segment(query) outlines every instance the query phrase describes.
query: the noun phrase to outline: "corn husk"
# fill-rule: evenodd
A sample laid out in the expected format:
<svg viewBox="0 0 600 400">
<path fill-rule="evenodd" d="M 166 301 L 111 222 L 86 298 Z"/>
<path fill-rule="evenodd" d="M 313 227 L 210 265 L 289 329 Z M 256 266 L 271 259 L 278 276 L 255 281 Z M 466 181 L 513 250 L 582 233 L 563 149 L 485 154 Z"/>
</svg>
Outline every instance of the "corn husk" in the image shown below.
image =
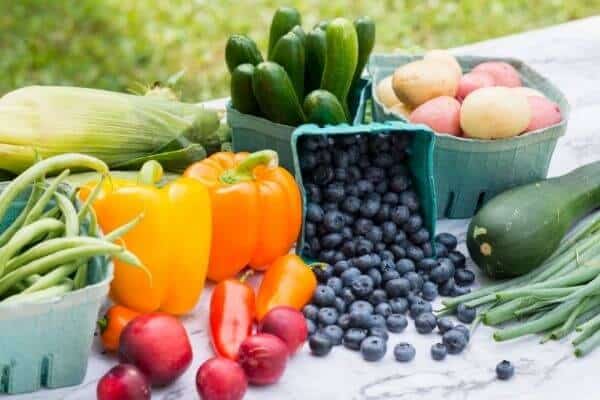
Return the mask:
<svg viewBox="0 0 600 400">
<path fill-rule="evenodd" d="M 205 143 L 213 149 L 215 141 L 219 141 L 219 118 L 215 112 L 198 105 L 167 100 L 159 97 L 134 95 L 93 89 L 70 87 L 32 86 L 13 91 L 0 98 L 0 169 L 18 174 L 34 163 L 37 155 L 44 158 L 63 153 L 72 152 L 84 153 L 100 158 L 112 168 L 135 169 L 149 159 L 158 159 L 166 170 L 180 172 L 191 163 L 207 156 Z"/>
</svg>

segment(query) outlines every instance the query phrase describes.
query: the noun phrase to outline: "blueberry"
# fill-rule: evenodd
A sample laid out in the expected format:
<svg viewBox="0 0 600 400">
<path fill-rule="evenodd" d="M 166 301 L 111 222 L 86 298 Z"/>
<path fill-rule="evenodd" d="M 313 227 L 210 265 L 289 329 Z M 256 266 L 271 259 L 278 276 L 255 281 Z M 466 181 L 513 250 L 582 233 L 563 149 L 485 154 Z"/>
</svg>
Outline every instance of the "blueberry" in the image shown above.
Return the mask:
<svg viewBox="0 0 600 400">
<path fill-rule="evenodd" d="M 406 297 L 410 292 L 411 287 L 410 283 L 411 282 L 404 278 L 398 278 L 386 282 L 385 289 L 387 293 L 390 298 L 402 297 Z"/>
<path fill-rule="evenodd" d="M 363 329 L 353 328 L 349 328 L 345 333 L 343 339 L 343 346 L 351 350 L 355 350 L 355 351 L 359 350 L 363 341 L 367 336 L 367 330 Z"/>
<path fill-rule="evenodd" d="M 327 230 L 327 231 L 332 232 L 340 232 L 344 226 L 346 221 L 345 220 L 345 215 L 338 211 L 328 211 L 324 216 L 323 224 Z"/>
<path fill-rule="evenodd" d="M 312 171 L 313 182 L 319 185 L 326 185 L 332 181 L 334 177 L 334 172 L 332 167 L 328 165 L 319 165 Z"/>
<path fill-rule="evenodd" d="M 389 335 L 386 329 L 387 328 L 378 327 L 374 327 L 369 329 L 368 336 L 372 336 L 379 337 L 386 341 L 389 340 Z"/>
<path fill-rule="evenodd" d="M 343 239 L 342 235 L 338 233 L 331 233 L 322 237 L 320 241 L 322 248 L 327 249 L 334 249 L 342 243 Z"/>
<path fill-rule="evenodd" d="M 414 346 L 410 344 L 405 342 L 401 342 L 394 347 L 394 355 L 395 359 L 399 362 L 408 362 L 414 359 L 416 352 Z"/>
<path fill-rule="evenodd" d="M 444 245 L 438 242 L 435 242 L 434 245 L 434 249 L 436 257 L 440 258 L 441 257 L 445 257 L 448 255 L 448 251 Z"/>
<path fill-rule="evenodd" d="M 360 180 L 362 175 L 360 170 L 361 169 L 356 166 L 353 165 L 347 168 L 347 170 L 348 178 L 350 182 L 354 182 Z M 349 151 L 348 153 L 350 158 L 350 161 L 353 163 L 357 161 L 358 159 L 358 155 L 357 153 L 353 151 Z"/>
<path fill-rule="evenodd" d="M 361 344 L 360 349 L 362 357 L 366 361 L 373 362 L 381 360 L 384 356 L 387 350 L 386 341 L 380 337 L 371 336 L 364 339 Z"/>
<path fill-rule="evenodd" d="M 340 314 L 345 312 L 347 304 L 344 299 L 340 297 L 336 297 L 335 302 L 335 308 L 338 312 Z"/>
<path fill-rule="evenodd" d="M 411 241 L 416 244 L 421 245 L 429 241 L 430 239 L 430 235 L 427 229 L 425 228 L 420 228 L 419 230 L 411 235 Z"/>
<path fill-rule="evenodd" d="M 438 291 L 440 295 L 445 296 L 452 296 L 452 295 L 455 291 L 455 282 L 453 278 L 451 278 L 442 284 L 438 286 Z"/>
<path fill-rule="evenodd" d="M 383 259 L 380 265 L 380 270 L 385 272 L 387 271 L 391 271 L 396 270 L 396 268 L 395 263 L 391 260 L 387 259 Z"/>
<path fill-rule="evenodd" d="M 354 235 L 351 228 L 347 226 L 344 226 L 341 231 L 341 234 L 344 241 L 345 242 L 351 241 L 353 239 Z M 345 215 L 344 214 L 344 218 L 349 217 L 351 218 L 351 216 Z"/>
<path fill-rule="evenodd" d="M 381 153 L 377 155 L 377 156 L 374 160 L 374 164 L 379 167 L 384 168 L 390 167 L 390 166 L 394 164 L 394 159 L 391 154 L 387 153 Z"/>
<path fill-rule="evenodd" d="M 454 276 L 455 269 L 450 260 L 446 258 L 442 258 L 438 260 L 438 266 L 432 269 L 430 274 L 431 280 L 437 283 L 441 283 L 445 282 Z"/>
<path fill-rule="evenodd" d="M 422 249 L 425 256 L 425 257 L 430 258 L 434 256 L 434 252 L 433 247 L 431 244 L 431 242 L 427 241 L 421 245 L 421 249 Z"/>
<path fill-rule="evenodd" d="M 420 261 L 424 258 L 424 254 L 421 248 L 418 247 L 413 245 L 409 245 L 406 249 L 407 257 L 418 263 Z"/>
<path fill-rule="evenodd" d="M 461 296 L 467 294 L 471 292 L 471 289 L 468 287 L 463 287 L 456 285 L 455 285 L 451 294 L 449 295 L 453 297 Z"/>
<path fill-rule="evenodd" d="M 366 239 L 358 238 L 357 237 L 355 249 L 357 254 L 364 257 L 363 259 L 364 263 L 362 265 L 356 262 L 356 266 L 360 269 L 363 270 L 370 267 L 372 263 L 369 255 L 373 250 L 374 247 L 372 242 Z"/>
<path fill-rule="evenodd" d="M 456 330 L 462 333 L 465 337 L 468 342 L 470 338 L 470 332 L 468 328 L 464 325 L 460 324 L 458 324 L 453 328 Z"/>
<path fill-rule="evenodd" d="M 432 311 L 432 307 L 431 304 L 426 301 L 422 299 L 418 299 L 420 300 L 413 302 L 410 306 L 409 313 L 411 317 L 411 318 L 416 319 L 420 314 L 428 312 L 430 313 Z"/>
<path fill-rule="evenodd" d="M 354 241 L 348 241 L 344 242 L 341 248 L 341 251 L 345 257 L 349 258 L 354 256 L 356 253 L 356 246 Z"/>
<path fill-rule="evenodd" d="M 387 181 L 383 180 L 382 180 L 375 185 L 375 191 L 380 194 L 385 194 L 388 190 L 388 185 Z"/>
<path fill-rule="evenodd" d="M 404 298 L 395 298 L 388 301 L 394 314 L 405 314 L 409 307 L 408 299 Z"/>
<path fill-rule="evenodd" d="M 514 368 L 510 361 L 504 360 L 503 359 L 496 367 L 496 374 L 499 380 L 509 380 L 514 374 Z"/>
<path fill-rule="evenodd" d="M 444 360 L 448 352 L 447 348 L 446 347 L 443 343 L 437 343 L 433 345 L 432 346 L 430 352 L 433 360 L 440 361 Z"/>
<path fill-rule="evenodd" d="M 345 182 L 349 180 L 349 178 L 347 170 L 344 168 L 339 168 L 339 167 L 334 169 L 334 179 L 337 181 L 341 182 Z"/>
<path fill-rule="evenodd" d="M 453 250 L 456 248 L 457 244 L 457 238 L 453 235 L 449 233 L 441 233 L 437 235 L 436 235 L 434 240 L 444 245 L 447 250 Z"/>
<path fill-rule="evenodd" d="M 360 212 L 361 216 L 368 218 L 371 218 L 375 216 L 378 212 L 381 205 L 381 203 L 375 200 L 367 199 L 361 205 Z"/>
<path fill-rule="evenodd" d="M 310 151 L 316 151 L 319 147 L 319 140 L 315 137 L 307 137 L 303 139 L 301 143 L 303 149 Z"/>
<path fill-rule="evenodd" d="M 458 286 L 467 286 L 471 285 L 474 281 L 475 280 L 475 276 L 473 272 L 467 269 L 462 268 L 460 269 L 456 269 L 454 277 L 455 281 Z"/>
<path fill-rule="evenodd" d="M 336 167 L 341 168 L 347 168 L 349 165 L 349 157 L 347 153 L 342 151 L 336 151 L 333 155 L 333 162 Z"/>
<path fill-rule="evenodd" d="M 393 313 L 392 308 L 389 304 L 385 302 L 381 302 L 375 306 L 375 313 L 381 315 L 386 318 Z"/>
<path fill-rule="evenodd" d="M 418 271 L 422 271 L 428 273 L 434 268 L 438 265 L 438 263 L 436 259 L 432 258 L 425 258 L 420 261 L 419 261 L 417 265 L 417 269 Z"/>
<path fill-rule="evenodd" d="M 331 307 L 324 307 L 319 310 L 317 320 L 319 324 L 323 326 L 332 325 L 336 324 L 337 320 L 339 316 L 339 312 L 335 308 Z"/>
<path fill-rule="evenodd" d="M 409 303 L 409 305 L 412 305 L 414 303 L 422 301 L 422 299 L 419 295 L 412 292 L 406 297 Z"/>
<path fill-rule="evenodd" d="M 359 197 L 349 196 L 344 199 L 341 206 L 341 209 L 346 212 L 351 213 L 356 213 L 360 208 L 361 203 Z"/>
<path fill-rule="evenodd" d="M 303 172 L 311 170 L 317 166 L 318 164 L 318 160 L 317 156 L 313 153 L 304 153 L 300 159 L 300 168 L 301 168 Z"/>
<path fill-rule="evenodd" d="M 313 303 L 318 306 L 321 307 L 333 306 L 335 302 L 335 294 L 334 290 L 330 287 L 325 285 L 318 285 L 313 295 Z"/>
<path fill-rule="evenodd" d="M 458 251 L 454 250 L 449 252 L 448 252 L 447 256 L 453 263 L 456 269 L 457 268 L 464 268 L 466 264 L 466 259 L 464 255 Z"/>
<path fill-rule="evenodd" d="M 463 332 L 454 328 L 453 328 L 443 334 L 442 339 L 447 348 L 449 354 L 458 354 L 462 352 L 465 348 L 468 342 Z"/>
<path fill-rule="evenodd" d="M 357 198 L 360 196 L 360 193 L 357 187 L 353 184 L 347 184 L 345 187 L 345 191 L 347 196 L 351 196 Z M 342 205 L 343 207 L 343 202 Z"/>
<path fill-rule="evenodd" d="M 381 181 L 385 178 L 385 172 L 382 168 L 378 167 L 371 166 L 366 169 L 364 173 L 364 178 L 374 183 L 377 183 Z"/>
<path fill-rule="evenodd" d="M 406 253 L 405 249 L 397 244 L 393 244 L 390 246 L 390 250 L 394 256 L 395 259 L 403 259 L 405 256 L 406 258 Z"/>
<path fill-rule="evenodd" d="M 423 222 L 421 216 L 417 215 L 411 215 L 407 222 L 402 226 L 402 229 L 407 233 L 411 233 L 411 234 L 416 232 L 423 226 Z"/>
<path fill-rule="evenodd" d="M 363 179 L 360 180 L 356 182 L 356 186 L 359 190 L 360 196 L 363 196 L 374 191 L 374 187 L 373 183 L 367 180 Z"/>
<path fill-rule="evenodd" d="M 404 175 L 396 175 L 391 178 L 390 183 L 390 188 L 393 192 L 400 193 L 404 191 L 409 187 L 410 183 L 410 179 L 408 176 Z"/>
<path fill-rule="evenodd" d="M 438 295 L 438 289 L 436 284 L 430 281 L 426 281 L 423 285 L 422 289 L 421 290 L 421 294 L 424 300 L 429 301 L 433 301 Z"/>
<path fill-rule="evenodd" d="M 443 334 L 448 331 L 454 328 L 454 323 L 450 317 L 442 317 L 437 319 L 437 327 L 440 333 Z"/>
<path fill-rule="evenodd" d="M 332 155 L 327 149 L 328 146 L 323 146 L 317 153 L 317 159 L 318 157 L 320 163 L 325 164 L 331 164 L 332 160 Z"/>
<path fill-rule="evenodd" d="M 397 193 L 393 192 L 388 192 L 382 195 L 382 202 L 386 204 L 392 205 L 397 205 L 399 202 L 399 196 Z"/>
<path fill-rule="evenodd" d="M 373 280 L 369 275 L 361 275 L 351 283 L 351 288 L 354 295 L 359 298 L 367 298 L 372 292 L 374 287 Z"/>
<path fill-rule="evenodd" d="M 377 226 L 373 226 L 370 231 L 366 233 L 366 239 L 367 239 L 373 243 L 380 243 L 383 237 L 383 233 L 381 228 Z"/>
<path fill-rule="evenodd" d="M 313 355 L 321 357 L 327 355 L 331 350 L 333 345 L 329 338 L 325 335 L 321 333 L 316 333 L 309 337 L 309 347 Z"/>
<path fill-rule="evenodd" d="M 371 317 L 370 326 L 368 327 L 380 327 L 385 328 L 386 326 L 386 318 L 381 315 L 377 314 L 372 314 Z"/>
<path fill-rule="evenodd" d="M 411 259 L 405 258 L 401 258 L 403 259 L 398 260 L 396 264 L 396 270 L 402 275 L 403 275 L 409 272 L 415 271 L 415 264 Z"/>
<path fill-rule="evenodd" d="M 412 213 L 418 211 L 419 207 L 419 202 L 417 194 L 414 191 L 408 190 L 400 194 L 400 200 L 401 204 L 406 205 Z"/>
<path fill-rule="evenodd" d="M 329 264 L 322 264 L 312 270 L 320 283 L 326 283 L 334 274 L 334 268 Z"/>
<path fill-rule="evenodd" d="M 402 205 L 400 205 L 395 207 L 391 210 L 390 215 L 391 221 L 398 225 L 402 225 L 404 224 L 409 220 L 410 216 L 410 211 L 407 206 Z"/>
<path fill-rule="evenodd" d="M 362 300 L 357 300 L 352 303 L 351 303 L 349 308 L 349 312 L 358 311 L 365 312 L 371 315 L 374 311 L 374 307 L 369 302 Z"/>
<path fill-rule="evenodd" d="M 403 231 L 399 230 L 396 235 L 394 239 L 394 243 L 397 244 L 403 248 L 406 248 L 407 245 L 411 243 L 407 242 L 406 235 Z"/>
<path fill-rule="evenodd" d="M 373 223 L 371 220 L 364 218 L 359 218 L 355 221 L 354 228 L 354 232 L 358 235 L 364 235 L 368 232 L 369 232 L 373 225 Z"/>
<path fill-rule="evenodd" d="M 382 281 L 382 276 L 380 272 L 377 268 L 371 268 L 367 271 L 367 275 L 371 277 L 373 281 L 374 287 L 378 287 L 381 285 Z"/>
<path fill-rule="evenodd" d="M 430 312 L 425 312 L 415 317 L 415 326 L 418 333 L 422 334 L 426 334 L 430 333 L 435 329 L 437 321 L 435 316 Z"/>
<path fill-rule="evenodd" d="M 361 271 L 358 268 L 352 267 L 344 271 L 340 276 L 344 285 L 344 286 L 349 287 L 355 279 L 359 277 L 361 275 Z"/>
<path fill-rule="evenodd" d="M 388 330 L 393 333 L 399 333 L 406 329 L 408 322 L 406 318 L 403 314 L 392 314 L 387 317 L 386 321 L 386 325 Z"/>
<path fill-rule="evenodd" d="M 304 226 L 304 230 L 305 236 L 307 239 L 310 239 L 316 236 L 317 232 L 317 230 L 315 224 L 310 222 L 306 222 Z"/>
<path fill-rule="evenodd" d="M 306 319 L 313 320 L 313 321 L 317 319 L 317 314 L 318 316 L 319 309 L 316 305 L 312 304 L 307 304 L 303 309 L 303 315 L 304 315 Z"/>
<path fill-rule="evenodd" d="M 317 185 L 310 183 L 304 185 L 305 192 L 307 196 L 309 202 L 315 203 L 319 203 L 321 200 L 321 193 L 320 189 Z"/>
<path fill-rule="evenodd" d="M 330 325 L 321 329 L 320 332 L 324 335 L 329 339 L 333 346 L 341 345 L 344 334 L 344 331 L 339 326 L 335 325 Z"/>
<path fill-rule="evenodd" d="M 379 210 L 375 216 L 374 215 L 374 220 L 378 223 L 382 223 L 389 220 L 391 208 L 389 204 L 381 204 Z"/>
<path fill-rule="evenodd" d="M 314 321 L 307 318 L 306 323 L 308 335 L 311 335 L 315 333 L 317 329 L 317 327 Z"/>
<path fill-rule="evenodd" d="M 315 223 L 320 223 L 323 221 L 324 217 L 324 212 L 322 208 L 317 204 L 313 203 L 308 203 L 306 211 L 306 220 Z"/>
<path fill-rule="evenodd" d="M 342 314 L 338 317 L 337 325 L 341 328 L 341 329 L 346 330 L 350 328 L 350 314 L 346 313 Z"/>
<path fill-rule="evenodd" d="M 399 278 L 400 278 L 400 275 L 398 271 L 391 269 L 392 270 L 387 270 L 383 272 L 382 277 L 382 281 L 385 282 Z"/>
<path fill-rule="evenodd" d="M 472 323 L 476 316 L 476 309 L 474 308 L 468 307 L 464 304 L 462 303 L 458 305 L 457 310 L 457 318 L 460 322 L 467 323 Z"/>
<path fill-rule="evenodd" d="M 382 238 L 385 243 L 390 244 L 395 242 L 396 236 L 398 229 L 395 223 L 391 221 L 387 221 L 382 224 L 382 234 L 383 232 Z"/>
</svg>

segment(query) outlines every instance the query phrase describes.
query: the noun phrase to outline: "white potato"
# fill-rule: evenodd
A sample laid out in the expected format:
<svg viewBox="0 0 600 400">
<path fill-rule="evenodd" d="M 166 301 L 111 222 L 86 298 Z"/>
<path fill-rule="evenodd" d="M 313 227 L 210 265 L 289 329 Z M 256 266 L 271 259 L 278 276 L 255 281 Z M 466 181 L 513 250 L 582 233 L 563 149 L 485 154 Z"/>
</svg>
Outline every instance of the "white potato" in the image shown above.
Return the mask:
<svg viewBox="0 0 600 400">
<path fill-rule="evenodd" d="M 416 107 L 431 99 L 441 96 L 446 96 L 455 97 L 458 85 L 458 79 L 454 70 L 445 63 L 439 63 L 434 60 L 418 60 L 400 67 L 394 72 L 392 83 L 395 94 L 401 101 L 412 108 Z"/>
<path fill-rule="evenodd" d="M 429 60 L 437 62 L 444 63 L 454 70 L 459 81 L 463 74 L 462 69 L 460 65 L 455 56 L 452 55 L 449 51 L 440 49 L 434 49 L 427 52 L 424 56 L 424 60 Z"/>
<path fill-rule="evenodd" d="M 392 74 L 379 82 L 375 89 L 377 100 L 387 108 L 390 108 L 400 102 L 393 90 L 392 83 Z"/>
</svg>

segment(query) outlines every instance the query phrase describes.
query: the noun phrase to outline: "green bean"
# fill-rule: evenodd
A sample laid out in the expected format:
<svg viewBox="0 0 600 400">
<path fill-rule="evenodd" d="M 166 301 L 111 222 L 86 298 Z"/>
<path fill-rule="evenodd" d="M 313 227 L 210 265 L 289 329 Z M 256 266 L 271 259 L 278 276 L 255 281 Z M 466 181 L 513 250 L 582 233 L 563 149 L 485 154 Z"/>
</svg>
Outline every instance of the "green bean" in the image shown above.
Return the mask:
<svg viewBox="0 0 600 400">
<path fill-rule="evenodd" d="M 101 175 L 100 179 L 91 192 L 88 196 L 85 202 L 78 212 L 78 218 L 81 224 L 83 222 L 88 212 L 91 208 L 91 205 L 95 200 L 101 192 L 103 188 L 102 186 L 106 175 Z"/>
<path fill-rule="evenodd" d="M 42 290 L 49 288 L 58 284 L 71 274 L 77 269 L 79 264 L 73 263 L 60 266 L 44 275 L 24 290 L 23 293 L 30 293 Z"/>
<path fill-rule="evenodd" d="M 568 287 L 548 288 L 532 289 L 528 291 L 527 296 L 535 297 L 541 299 L 548 299 L 559 298 L 570 294 L 574 292 L 579 288 L 585 287 L 581 285 L 579 286 Z M 523 296 L 522 292 L 514 292 L 507 292 L 502 296 L 501 301 L 507 301 L 512 300 Z"/>
<path fill-rule="evenodd" d="M 577 319 L 582 315 L 585 308 L 590 300 L 590 298 L 584 298 L 578 305 L 562 326 L 552 331 L 547 335 L 548 339 L 558 340 L 566 336 L 574 330 L 576 325 Z"/>
<path fill-rule="evenodd" d="M 126 250 L 119 246 L 112 244 L 106 243 L 101 245 L 90 245 L 80 246 L 76 248 L 62 250 L 53 254 L 37 259 L 25 265 L 18 269 L 11 272 L 0 278 L 0 296 L 12 286 L 18 282 L 33 274 L 43 274 L 60 265 L 101 255 L 112 255 L 121 252 L 126 252 Z"/>
<path fill-rule="evenodd" d="M 578 344 L 574 351 L 575 357 L 582 357 L 588 354 L 600 344 L 600 329 L 598 329 L 594 332 L 585 340 Z"/>
<path fill-rule="evenodd" d="M 12 296 L 0 301 L 0 305 L 10 304 L 14 305 L 24 303 L 38 302 L 56 297 L 67 293 L 73 290 L 73 282 L 70 280 L 65 280 L 62 284 L 32 293 L 22 293 Z"/>
<path fill-rule="evenodd" d="M 53 218 L 58 219 L 58 218 L 60 214 L 60 209 L 56 206 L 54 206 L 43 213 L 40 218 Z"/>
<path fill-rule="evenodd" d="M 109 233 L 104 236 L 104 240 L 112 242 L 118 239 L 123 236 L 136 226 L 144 217 L 144 213 L 141 213 L 129 222 L 115 229 Z"/>
<path fill-rule="evenodd" d="M 2 219 L 13 200 L 29 185 L 39 178 L 56 171 L 61 171 L 68 168 L 87 168 L 95 170 L 106 175 L 109 171 L 108 166 L 102 161 L 93 157 L 81 154 L 73 153 L 68 153 L 52 157 L 38 162 L 26 170 L 7 185 L 0 195 L 0 220 Z"/>
<path fill-rule="evenodd" d="M 42 219 L 26 226 L 18 231 L 7 244 L 0 249 L 0 277 L 4 276 L 4 270 L 8 261 L 25 246 L 41 235 L 55 230 L 64 229 L 64 224 L 57 220 L 48 218 L 46 219 Z"/>
<path fill-rule="evenodd" d="M 41 192 L 41 188 L 37 185 L 33 184 L 32 187 L 31 193 L 27 202 L 24 208 L 19 215 L 11 224 L 0 236 L 0 247 L 5 245 L 20 228 L 23 224 L 30 210 L 34 206 L 38 199 Z"/>
<path fill-rule="evenodd" d="M 78 217 L 77 212 L 72 202 L 64 195 L 59 193 L 55 193 L 54 196 L 57 204 L 61 212 L 65 222 L 65 236 L 68 237 L 77 236 L 79 233 L 79 221 Z"/>
<path fill-rule="evenodd" d="M 74 279 L 74 289 L 77 290 L 82 288 L 86 286 L 87 285 L 88 263 L 86 262 L 78 266 Z"/>
<path fill-rule="evenodd" d="M 511 320 L 515 318 L 514 312 L 520 308 L 531 304 L 531 299 L 526 298 L 522 297 L 499 305 L 483 313 L 482 317 L 482 321 L 487 325 L 496 325 L 501 323 L 507 321 Z"/>
<path fill-rule="evenodd" d="M 42 195 L 28 214 L 24 222 L 24 225 L 27 225 L 39 218 L 52 198 L 58 187 L 66 177 L 70 174 L 70 170 L 66 169 L 47 187 Z"/>
</svg>

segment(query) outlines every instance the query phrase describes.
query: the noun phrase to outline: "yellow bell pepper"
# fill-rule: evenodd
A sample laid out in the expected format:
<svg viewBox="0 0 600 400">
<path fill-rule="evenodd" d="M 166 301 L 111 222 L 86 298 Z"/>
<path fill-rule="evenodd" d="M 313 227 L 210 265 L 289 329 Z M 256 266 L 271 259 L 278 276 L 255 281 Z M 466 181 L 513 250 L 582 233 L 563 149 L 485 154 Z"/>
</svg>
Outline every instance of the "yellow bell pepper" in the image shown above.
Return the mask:
<svg viewBox="0 0 600 400">
<path fill-rule="evenodd" d="M 98 196 L 91 202 L 102 230 L 108 232 L 139 215 L 143 215 L 138 225 L 122 237 L 125 247 L 136 255 L 150 272 L 151 280 L 143 270 L 129 267 L 115 259 L 115 277 L 111 283 L 110 296 L 115 302 L 140 312 L 162 311 L 174 315 L 182 315 L 192 310 L 199 299 L 206 279 L 211 241 L 211 210 L 208 190 L 200 183 L 190 178 L 178 178 L 160 189 L 154 186 L 158 163 L 151 162 L 144 165 L 138 181 L 112 178 L 102 183 Z M 79 196 L 84 202 L 98 183 L 91 182 L 80 189 Z"/>
</svg>

